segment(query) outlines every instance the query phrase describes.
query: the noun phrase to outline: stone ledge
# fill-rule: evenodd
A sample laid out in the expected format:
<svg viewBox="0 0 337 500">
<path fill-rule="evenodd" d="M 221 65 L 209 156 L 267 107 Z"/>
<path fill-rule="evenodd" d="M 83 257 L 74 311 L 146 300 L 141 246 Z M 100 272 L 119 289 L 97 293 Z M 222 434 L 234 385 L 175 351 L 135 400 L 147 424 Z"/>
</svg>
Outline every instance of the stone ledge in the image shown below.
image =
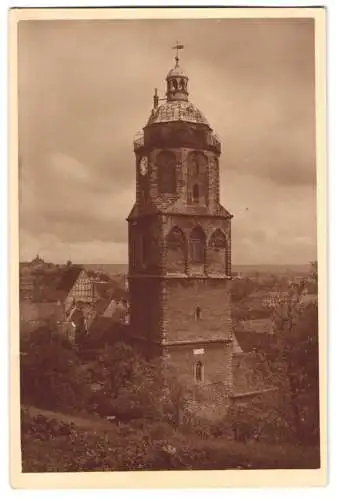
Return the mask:
<svg viewBox="0 0 337 500">
<path fill-rule="evenodd" d="M 232 276 L 228 275 L 212 275 L 202 274 L 190 275 L 182 273 L 170 274 L 139 274 L 127 275 L 127 279 L 151 278 L 156 279 L 187 279 L 194 280 L 198 279 L 209 280 L 207 279 L 214 280 L 232 280 Z"/>
<path fill-rule="evenodd" d="M 261 395 L 278 390 L 277 387 L 272 387 L 268 388 L 259 390 L 236 394 L 231 394 L 230 398 L 234 400 L 241 399 L 243 399 L 257 396 Z"/>
<path fill-rule="evenodd" d="M 195 339 L 187 340 L 167 341 L 162 342 L 161 345 L 165 346 L 191 345 L 200 344 L 222 343 L 226 345 L 231 345 L 233 341 L 229 338 L 214 338 L 212 339 Z"/>
</svg>

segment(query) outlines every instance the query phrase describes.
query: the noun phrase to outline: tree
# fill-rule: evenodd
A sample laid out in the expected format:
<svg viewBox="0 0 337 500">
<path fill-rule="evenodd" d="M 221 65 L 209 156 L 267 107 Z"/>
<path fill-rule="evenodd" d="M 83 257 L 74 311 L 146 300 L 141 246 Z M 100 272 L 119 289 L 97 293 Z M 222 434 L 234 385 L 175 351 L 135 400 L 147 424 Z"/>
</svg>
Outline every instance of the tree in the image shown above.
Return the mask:
<svg viewBox="0 0 337 500">
<path fill-rule="evenodd" d="M 89 377 L 76 353 L 66 339 L 60 335 L 55 333 L 47 327 L 42 327 L 25 338 L 21 344 L 21 351 L 25 353 L 21 358 L 20 368 L 21 386 L 21 402 L 48 409 L 69 411 L 80 410 L 86 407 L 89 395 Z"/>
<path fill-rule="evenodd" d="M 271 371 L 273 382 L 279 389 L 289 404 L 288 415 L 291 419 L 295 434 L 298 440 L 302 442 L 317 442 L 319 438 L 319 350 L 318 327 L 318 311 L 317 304 L 303 305 L 302 299 L 305 283 L 301 285 L 291 287 L 286 299 L 275 312 L 276 338 L 273 351 L 267 358 L 268 363 Z"/>
<path fill-rule="evenodd" d="M 256 290 L 256 283 L 251 279 L 247 277 L 247 278 L 240 280 L 235 280 L 233 281 L 232 290 L 231 297 L 232 295 L 232 301 L 236 303 L 237 302 L 239 302 Z"/>
<path fill-rule="evenodd" d="M 111 406 L 116 414 L 125 419 L 140 418 L 155 421 L 165 421 L 174 425 L 178 425 L 181 421 L 188 397 L 187 391 L 172 367 L 170 367 L 159 358 L 150 362 L 136 355 L 133 358 L 131 366 L 127 361 L 124 368 L 126 370 L 127 376 L 120 380 L 119 389 L 114 393 L 115 397 L 111 401 Z"/>
<path fill-rule="evenodd" d="M 312 279 L 317 283 L 318 281 L 318 264 L 317 260 L 310 262 L 311 270 L 310 274 Z"/>
</svg>

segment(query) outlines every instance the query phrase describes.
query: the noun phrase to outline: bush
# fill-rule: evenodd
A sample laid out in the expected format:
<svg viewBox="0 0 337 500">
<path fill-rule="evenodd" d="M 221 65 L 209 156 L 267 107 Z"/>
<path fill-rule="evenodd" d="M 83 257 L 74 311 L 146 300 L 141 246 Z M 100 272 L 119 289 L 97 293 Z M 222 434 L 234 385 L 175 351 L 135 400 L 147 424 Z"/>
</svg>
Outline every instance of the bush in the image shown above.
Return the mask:
<svg viewBox="0 0 337 500">
<path fill-rule="evenodd" d="M 24 472 L 64 472 L 130 470 L 207 470 L 262 468 L 312 468 L 319 467 L 319 450 L 315 448 L 303 448 L 290 445 L 274 445 L 259 443 L 239 443 L 222 439 L 212 439 L 204 440 L 194 436 L 175 431 L 170 427 L 144 423 L 144 427 L 136 429 L 130 425 L 111 426 L 111 431 L 88 431 L 67 423 L 39 415 L 33 417 L 25 410 L 22 414 L 22 447 Z"/>
<path fill-rule="evenodd" d="M 232 429 L 232 437 L 237 441 L 244 441 L 254 440 L 258 441 L 279 442 L 290 441 L 294 438 L 293 429 L 289 423 L 284 417 L 277 406 L 272 406 L 269 400 L 265 401 L 262 399 L 252 400 L 247 401 L 243 404 L 237 403 L 233 403 L 229 410 L 226 420 L 226 424 Z"/>
<path fill-rule="evenodd" d="M 20 369 L 21 385 L 21 401 L 43 408 L 67 411 L 80 410 L 86 407 L 90 395 L 88 374 L 82 365 L 76 353 L 64 338 L 43 328 L 33 333 L 24 348 L 26 354 L 21 359 Z"/>
</svg>

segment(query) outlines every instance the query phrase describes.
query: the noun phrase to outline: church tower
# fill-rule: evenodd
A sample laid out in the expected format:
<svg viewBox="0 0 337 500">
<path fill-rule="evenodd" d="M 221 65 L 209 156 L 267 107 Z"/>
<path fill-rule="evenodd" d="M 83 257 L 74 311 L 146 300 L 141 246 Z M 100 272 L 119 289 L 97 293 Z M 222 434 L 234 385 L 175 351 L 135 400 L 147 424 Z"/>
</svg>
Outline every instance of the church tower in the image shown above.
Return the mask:
<svg viewBox="0 0 337 500">
<path fill-rule="evenodd" d="M 136 158 L 136 201 L 128 218 L 129 234 L 129 274 L 128 278 L 130 298 L 130 335 L 138 342 L 149 357 L 159 355 L 166 357 L 174 364 L 188 383 L 205 385 L 221 382 L 231 389 L 232 332 L 230 298 L 231 272 L 231 215 L 219 202 L 219 161 L 221 145 L 203 114 L 189 100 L 188 77 L 179 64 L 178 50 L 184 47 L 177 44 L 176 64 L 166 77 L 167 90 L 165 99 L 159 99 L 156 89 L 153 101 L 153 109 L 143 132 L 134 142 L 134 150 Z"/>
</svg>

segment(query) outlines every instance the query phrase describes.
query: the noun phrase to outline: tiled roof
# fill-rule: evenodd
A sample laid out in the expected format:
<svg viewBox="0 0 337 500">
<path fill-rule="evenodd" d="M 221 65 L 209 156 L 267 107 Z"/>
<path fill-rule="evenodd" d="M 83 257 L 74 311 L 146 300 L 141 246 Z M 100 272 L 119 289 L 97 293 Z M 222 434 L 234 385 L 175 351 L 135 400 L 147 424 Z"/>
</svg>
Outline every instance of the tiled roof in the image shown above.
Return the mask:
<svg viewBox="0 0 337 500">
<path fill-rule="evenodd" d="M 96 339 L 106 338 L 110 336 L 112 337 L 117 332 L 119 332 L 120 322 L 115 320 L 117 319 L 115 318 L 99 316 L 94 319 L 90 326 L 89 331 L 89 336 L 98 338 Z"/>
<path fill-rule="evenodd" d="M 178 200 L 168 204 L 166 208 L 161 211 L 166 212 L 175 212 L 187 215 L 209 215 L 209 208 L 199 205 L 193 205 L 187 206 L 183 204 L 180 197 Z M 224 208 L 221 204 L 218 204 L 215 211 L 210 215 L 215 215 L 228 218 L 232 217 L 229 211 Z"/>
<path fill-rule="evenodd" d="M 140 210 L 135 203 L 127 219 L 128 220 L 133 220 L 141 215 L 177 213 L 181 214 L 190 215 L 202 216 L 203 215 L 210 215 L 206 207 L 198 206 L 187 206 L 182 203 L 180 198 L 177 200 L 170 200 L 160 201 L 160 205 L 156 206 L 155 204 L 148 205 L 145 209 L 143 208 Z M 218 204 L 215 211 L 211 215 L 227 218 L 231 218 L 233 215 L 220 204 Z"/>
<path fill-rule="evenodd" d="M 104 312 L 104 317 L 116 318 L 115 319 L 116 321 L 120 321 L 123 317 L 127 311 L 127 304 L 121 305 L 119 301 L 122 300 L 127 300 L 123 298 L 116 299 L 113 298 L 107 306 Z"/>
<path fill-rule="evenodd" d="M 116 287 L 116 285 L 114 282 L 110 281 L 111 282 L 95 282 L 94 285 L 95 293 L 100 297 L 106 299 L 110 299 L 110 298 Z"/>
<path fill-rule="evenodd" d="M 65 268 L 61 276 L 61 278 L 56 289 L 64 291 L 69 292 L 78 278 L 83 269 L 81 266 L 70 266 L 72 267 Z"/>
<path fill-rule="evenodd" d="M 154 109 L 148 121 L 147 125 L 151 125 L 157 123 L 162 123 L 182 121 L 184 122 L 195 123 L 203 124 L 209 126 L 209 124 L 207 120 L 197 107 L 188 101 L 167 101 Z"/>
<path fill-rule="evenodd" d="M 112 281 L 110 277 L 107 274 L 100 271 L 88 270 L 86 270 L 87 275 L 92 278 L 93 278 L 98 281 L 103 282 L 110 282 Z"/>
<path fill-rule="evenodd" d="M 166 78 L 168 78 L 166 79 L 179 76 L 181 77 L 188 78 L 188 77 L 185 71 L 179 66 L 181 65 L 177 65 L 169 71 Z"/>
<path fill-rule="evenodd" d="M 309 304 L 316 303 L 318 302 L 318 298 L 317 294 L 306 294 L 301 297 L 301 303 L 305 305 Z"/>
<path fill-rule="evenodd" d="M 20 318 L 25 321 L 35 321 L 40 320 L 42 321 L 50 319 L 61 320 L 63 319 L 63 309 L 59 305 L 54 302 L 24 302 L 20 304 Z"/>
<path fill-rule="evenodd" d="M 97 316 L 103 315 L 110 303 L 110 300 L 106 298 L 101 298 L 96 301 L 94 307 L 96 317 Z"/>
<path fill-rule="evenodd" d="M 237 345 L 241 349 L 237 349 L 237 352 L 241 352 L 246 353 L 257 351 L 258 352 L 268 352 L 275 343 L 277 339 L 275 335 L 271 335 L 267 333 L 255 333 L 244 331 L 235 331 L 235 337 Z"/>
<path fill-rule="evenodd" d="M 249 332 L 253 334 L 258 333 L 273 334 L 274 325 L 273 321 L 269 318 L 260 318 L 256 319 L 246 320 L 240 321 L 236 327 L 236 331 Z"/>
</svg>

